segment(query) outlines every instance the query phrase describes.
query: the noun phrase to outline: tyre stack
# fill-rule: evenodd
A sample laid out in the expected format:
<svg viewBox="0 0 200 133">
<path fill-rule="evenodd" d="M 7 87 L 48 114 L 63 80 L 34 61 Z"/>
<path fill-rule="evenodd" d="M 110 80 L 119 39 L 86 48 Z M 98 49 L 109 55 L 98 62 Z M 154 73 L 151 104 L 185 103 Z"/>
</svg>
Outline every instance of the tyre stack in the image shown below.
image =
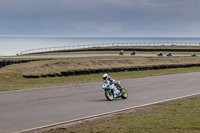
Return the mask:
<svg viewBox="0 0 200 133">
<path fill-rule="evenodd" d="M 108 68 L 86 69 L 80 70 L 75 70 L 63 71 L 59 73 L 54 74 L 38 75 L 24 75 L 23 77 L 27 78 L 31 78 L 46 77 L 53 77 L 60 76 L 58 77 L 65 76 L 70 76 L 81 75 L 98 74 L 103 73 L 116 72 L 120 72 L 137 71 L 154 70 L 166 69 L 181 68 L 195 67 L 199 67 L 200 65 L 200 63 L 196 63 L 198 64 L 181 64 L 161 65 L 145 66 L 141 66 L 125 67 Z M 2 64 L 1 62 L 0 64 Z"/>
<path fill-rule="evenodd" d="M 0 68 L 5 66 L 5 65 L 3 61 L 0 61 Z"/>
<path fill-rule="evenodd" d="M 7 66 L 8 65 L 16 64 L 29 62 L 34 61 L 48 60 L 53 60 L 51 59 L 31 59 L 27 60 L 0 60 L 0 68 L 3 67 Z"/>
<path fill-rule="evenodd" d="M 7 64 L 7 60 L 1 60 L 0 63 L 0 67 L 5 67 Z"/>
</svg>

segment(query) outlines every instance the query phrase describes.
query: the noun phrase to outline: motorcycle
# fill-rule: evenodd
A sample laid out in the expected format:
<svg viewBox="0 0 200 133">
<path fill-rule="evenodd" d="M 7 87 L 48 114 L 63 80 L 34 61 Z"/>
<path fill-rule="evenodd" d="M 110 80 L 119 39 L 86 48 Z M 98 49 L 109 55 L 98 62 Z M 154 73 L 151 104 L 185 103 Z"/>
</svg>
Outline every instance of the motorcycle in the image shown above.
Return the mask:
<svg viewBox="0 0 200 133">
<path fill-rule="evenodd" d="M 135 55 L 135 51 L 134 50 L 131 54 L 131 55 Z"/>
<path fill-rule="evenodd" d="M 197 56 L 197 54 L 193 54 L 190 56 L 195 57 Z"/>
<path fill-rule="evenodd" d="M 119 55 L 123 55 L 123 52 L 120 52 Z"/>
<path fill-rule="evenodd" d="M 166 56 L 172 56 L 172 53 L 167 53 Z"/>
<path fill-rule="evenodd" d="M 102 85 L 102 89 L 104 89 L 105 93 L 105 98 L 106 96 L 107 100 L 111 101 L 116 98 L 120 98 L 121 97 L 122 99 L 126 99 L 128 96 L 127 90 L 125 88 L 121 88 L 120 81 L 118 81 L 114 84 L 110 84 L 110 82 L 105 83 Z"/>
<path fill-rule="evenodd" d="M 163 53 L 161 52 L 156 55 L 158 56 L 163 56 Z"/>
</svg>

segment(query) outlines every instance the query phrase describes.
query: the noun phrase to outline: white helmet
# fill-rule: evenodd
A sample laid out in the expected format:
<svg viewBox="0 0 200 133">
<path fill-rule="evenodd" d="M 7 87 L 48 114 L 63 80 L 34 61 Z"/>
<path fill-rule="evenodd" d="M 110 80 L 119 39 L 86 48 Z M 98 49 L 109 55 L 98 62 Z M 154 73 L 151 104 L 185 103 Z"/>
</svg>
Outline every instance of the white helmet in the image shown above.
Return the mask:
<svg viewBox="0 0 200 133">
<path fill-rule="evenodd" d="M 104 74 L 103 76 L 103 80 L 106 80 L 108 78 L 108 74 Z"/>
</svg>

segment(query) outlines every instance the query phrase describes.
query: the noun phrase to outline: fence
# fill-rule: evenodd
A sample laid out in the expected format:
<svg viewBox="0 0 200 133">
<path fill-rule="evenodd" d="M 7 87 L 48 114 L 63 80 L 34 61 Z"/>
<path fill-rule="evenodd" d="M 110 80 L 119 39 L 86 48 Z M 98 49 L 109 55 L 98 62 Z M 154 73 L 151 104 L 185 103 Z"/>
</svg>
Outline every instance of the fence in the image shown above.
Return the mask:
<svg viewBox="0 0 200 133">
<path fill-rule="evenodd" d="M 68 50 L 82 49 L 91 48 L 106 47 L 110 47 L 127 46 L 200 46 L 200 42 L 139 42 L 137 43 L 111 43 L 95 44 L 81 45 L 67 46 L 53 47 L 41 48 L 26 50 L 21 52 L 20 55 L 29 54 L 45 52 L 55 51 Z"/>
</svg>

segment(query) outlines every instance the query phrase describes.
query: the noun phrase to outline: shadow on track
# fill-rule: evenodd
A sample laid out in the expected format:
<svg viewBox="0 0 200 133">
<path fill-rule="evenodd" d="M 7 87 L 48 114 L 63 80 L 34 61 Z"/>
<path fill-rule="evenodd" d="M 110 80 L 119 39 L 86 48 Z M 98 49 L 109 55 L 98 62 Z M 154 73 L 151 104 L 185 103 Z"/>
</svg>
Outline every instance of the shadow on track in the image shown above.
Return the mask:
<svg viewBox="0 0 200 133">
<path fill-rule="evenodd" d="M 123 99 L 117 98 L 112 101 L 108 101 L 107 99 L 99 99 L 88 101 L 91 102 L 112 102 L 120 100 L 124 100 Z"/>
</svg>

